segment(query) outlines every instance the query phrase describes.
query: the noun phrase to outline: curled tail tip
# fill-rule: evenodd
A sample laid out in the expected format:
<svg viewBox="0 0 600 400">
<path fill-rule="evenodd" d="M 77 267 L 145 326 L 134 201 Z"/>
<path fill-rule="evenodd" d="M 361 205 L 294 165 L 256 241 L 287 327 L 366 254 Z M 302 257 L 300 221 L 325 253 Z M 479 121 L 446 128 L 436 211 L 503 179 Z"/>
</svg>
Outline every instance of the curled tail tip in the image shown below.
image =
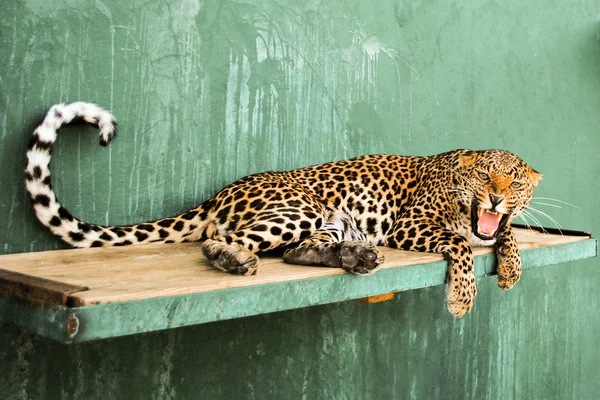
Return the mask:
<svg viewBox="0 0 600 400">
<path fill-rule="evenodd" d="M 74 122 L 81 121 L 96 126 L 99 130 L 99 142 L 101 146 L 105 147 L 116 137 L 117 129 L 117 123 L 111 112 L 92 103 L 80 102 L 62 103 L 52 106 L 46 114 L 45 118 L 34 134 L 35 136 L 40 131 L 47 132 L 45 136 L 48 136 L 50 142 L 56 141 L 56 130 L 63 126 Z"/>
<path fill-rule="evenodd" d="M 117 136 L 118 125 L 115 119 L 111 116 L 110 123 L 103 125 L 99 125 L 100 129 L 100 135 L 99 142 L 102 147 L 108 146 L 113 139 Z"/>
</svg>

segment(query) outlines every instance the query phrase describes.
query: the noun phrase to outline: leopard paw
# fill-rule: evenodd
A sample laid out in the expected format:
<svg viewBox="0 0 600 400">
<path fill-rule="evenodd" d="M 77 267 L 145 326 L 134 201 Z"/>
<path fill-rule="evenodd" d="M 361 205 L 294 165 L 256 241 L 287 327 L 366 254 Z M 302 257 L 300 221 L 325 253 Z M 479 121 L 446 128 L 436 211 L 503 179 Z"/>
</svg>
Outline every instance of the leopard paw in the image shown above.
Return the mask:
<svg viewBox="0 0 600 400">
<path fill-rule="evenodd" d="M 384 262 L 384 255 L 379 251 L 375 245 L 365 242 L 344 241 L 339 243 L 338 245 L 341 267 L 345 270 L 352 273 L 360 275 L 367 275 L 375 272 L 378 266 Z"/>
<path fill-rule="evenodd" d="M 522 269 L 520 257 L 516 256 L 505 256 L 498 253 L 498 266 L 497 270 L 498 274 L 498 285 L 501 289 L 505 291 L 511 289 L 516 283 L 520 278 L 522 273 Z"/>
<path fill-rule="evenodd" d="M 215 267 L 223 271 L 239 275 L 255 275 L 258 271 L 258 257 L 254 254 L 239 244 L 229 244 L 209 239 L 202 244 L 202 251 L 204 255 L 211 263 Z"/>
<path fill-rule="evenodd" d="M 455 316 L 461 318 L 468 312 L 472 310 L 477 291 L 476 283 L 474 273 L 464 274 L 459 276 L 455 276 L 448 282 L 447 291 L 447 308 L 450 313 Z"/>
</svg>

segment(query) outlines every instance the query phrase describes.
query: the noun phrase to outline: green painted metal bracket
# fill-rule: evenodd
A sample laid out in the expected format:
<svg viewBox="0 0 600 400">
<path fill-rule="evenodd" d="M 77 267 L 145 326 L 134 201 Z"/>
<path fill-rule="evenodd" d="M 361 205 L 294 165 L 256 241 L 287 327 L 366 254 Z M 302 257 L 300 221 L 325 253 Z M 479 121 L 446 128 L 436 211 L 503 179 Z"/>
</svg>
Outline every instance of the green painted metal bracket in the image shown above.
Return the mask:
<svg viewBox="0 0 600 400">
<path fill-rule="evenodd" d="M 27 304 L 8 298 L 0 298 L 0 320 L 63 343 L 76 343 L 180 327 L 338 302 L 378 295 L 383 293 L 398 292 L 445 284 L 446 262 L 434 262 L 396 268 L 386 268 L 371 276 L 365 277 L 347 274 L 190 294 L 81 307 L 68 307 L 60 306 L 47 309 L 40 306 Z M 589 239 L 563 244 L 522 250 L 523 269 L 527 269 L 588 258 L 597 257 L 597 239 Z M 476 277 L 481 278 L 496 275 L 495 255 L 488 254 L 476 257 L 475 266 Z"/>
</svg>

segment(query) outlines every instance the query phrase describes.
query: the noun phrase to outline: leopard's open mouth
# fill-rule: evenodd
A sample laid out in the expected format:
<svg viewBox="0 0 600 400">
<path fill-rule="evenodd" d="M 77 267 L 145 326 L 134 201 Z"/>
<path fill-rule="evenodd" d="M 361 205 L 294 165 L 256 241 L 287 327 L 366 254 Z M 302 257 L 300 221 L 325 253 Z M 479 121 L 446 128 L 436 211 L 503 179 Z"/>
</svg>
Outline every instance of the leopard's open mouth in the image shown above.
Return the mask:
<svg viewBox="0 0 600 400">
<path fill-rule="evenodd" d="M 508 220 L 508 215 L 495 211 L 479 207 L 478 204 L 474 204 L 471 211 L 472 231 L 477 237 L 483 240 L 492 240 L 497 234 L 506 224 Z"/>
</svg>

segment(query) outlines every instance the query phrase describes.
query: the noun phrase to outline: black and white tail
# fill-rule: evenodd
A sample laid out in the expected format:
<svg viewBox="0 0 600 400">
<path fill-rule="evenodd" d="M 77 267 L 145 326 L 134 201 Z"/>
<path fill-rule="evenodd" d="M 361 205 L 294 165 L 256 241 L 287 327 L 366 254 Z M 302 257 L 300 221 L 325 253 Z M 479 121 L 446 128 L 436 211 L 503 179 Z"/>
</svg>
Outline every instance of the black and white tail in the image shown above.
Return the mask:
<svg viewBox="0 0 600 400">
<path fill-rule="evenodd" d="M 49 167 L 53 145 L 56 140 L 58 129 L 74 121 L 82 120 L 99 128 L 101 146 L 107 146 L 116 135 L 116 121 L 110 112 L 90 103 L 76 102 L 68 104 L 58 104 L 50 108 L 43 121 L 35 130 L 31 139 L 27 153 L 26 186 L 37 218 L 58 237 L 75 247 L 90 247 L 113 246 L 152 242 L 177 242 L 200 239 L 204 232 L 206 215 L 202 205 L 179 216 L 130 226 L 104 226 L 83 222 L 72 216 L 65 208 L 60 205 L 52 188 Z"/>
</svg>

